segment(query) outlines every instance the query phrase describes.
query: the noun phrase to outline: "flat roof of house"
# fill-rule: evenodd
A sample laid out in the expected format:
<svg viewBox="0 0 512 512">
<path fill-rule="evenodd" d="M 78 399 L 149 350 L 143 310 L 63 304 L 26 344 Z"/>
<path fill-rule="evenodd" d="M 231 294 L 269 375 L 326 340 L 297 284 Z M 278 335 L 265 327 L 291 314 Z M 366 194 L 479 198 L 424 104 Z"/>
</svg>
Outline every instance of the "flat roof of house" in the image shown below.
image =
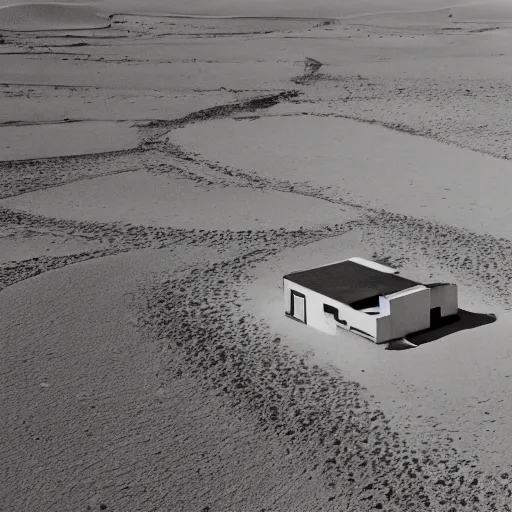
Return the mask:
<svg viewBox="0 0 512 512">
<path fill-rule="evenodd" d="M 304 271 L 293 272 L 283 277 L 288 280 L 340 302 L 350 305 L 362 300 L 377 296 L 392 294 L 421 284 L 395 274 L 384 272 L 347 260 L 344 261 Z"/>
</svg>

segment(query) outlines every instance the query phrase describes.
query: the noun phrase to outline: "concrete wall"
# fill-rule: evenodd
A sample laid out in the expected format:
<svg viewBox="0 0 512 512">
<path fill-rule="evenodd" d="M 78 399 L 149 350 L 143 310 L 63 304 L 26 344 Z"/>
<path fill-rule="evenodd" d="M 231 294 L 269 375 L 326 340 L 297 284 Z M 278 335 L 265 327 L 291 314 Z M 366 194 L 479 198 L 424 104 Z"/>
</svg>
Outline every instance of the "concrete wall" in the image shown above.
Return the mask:
<svg viewBox="0 0 512 512">
<path fill-rule="evenodd" d="M 382 343 L 389 340 L 399 338 L 411 333 L 425 329 L 430 328 L 430 289 L 423 286 L 416 286 L 416 287 L 389 295 L 381 298 L 381 306 L 383 311 L 389 310 L 389 316 L 381 317 L 377 319 L 377 343 Z"/>
<path fill-rule="evenodd" d="M 349 306 L 324 296 L 318 293 L 284 279 L 283 283 L 285 312 L 289 314 L 291 303 L 291 289 L 306 295 L 306 305 L 307 325 L 308 325 L 328 334 L 335 335 L 337 331 L 337 327 L 344 328 L 339 324 L 330 316 L 324 313 L 324 303 L 338 309 L 339 319 L 347 322 L 347 328 L 354 327 L 368 334 L 371 338 L 375 338 L 377 331 L 377 324 L 375 316 L 369 315 L 355 310 Z"/>
<path fill-rule="evenodd" d="M 454 284 L 444 284 L 442 285 L 431 288 L 431 308 L 441 307 L 441 316 L 443 317 L 457 314 L 458 310 L 458 303 L 457 286 Z"/>
</svg>

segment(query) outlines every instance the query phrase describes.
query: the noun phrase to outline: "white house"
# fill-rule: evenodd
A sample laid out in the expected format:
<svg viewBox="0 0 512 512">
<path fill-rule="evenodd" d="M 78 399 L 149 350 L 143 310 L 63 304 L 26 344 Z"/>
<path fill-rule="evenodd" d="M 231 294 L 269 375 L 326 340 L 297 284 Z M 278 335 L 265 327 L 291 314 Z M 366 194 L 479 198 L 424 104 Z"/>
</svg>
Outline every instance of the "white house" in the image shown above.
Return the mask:
<svg viewBox="0 0 512 512">
<path fill-rule="evenodd" d="M 308 270 L 291 273 L 283 277 L 285 309 L 286 316 L 334 336 L 339 328 L 346 329 L 378 343 L 382 343 L 401 338 L 409 334 L 433 327 L 442 318 L 458 314 L 457 285 L 445 283 L 422 284 L 397 275 L 398 271 L 390 267 L 360 258 L 350 258 L 343 261 Z"/>
</svg>

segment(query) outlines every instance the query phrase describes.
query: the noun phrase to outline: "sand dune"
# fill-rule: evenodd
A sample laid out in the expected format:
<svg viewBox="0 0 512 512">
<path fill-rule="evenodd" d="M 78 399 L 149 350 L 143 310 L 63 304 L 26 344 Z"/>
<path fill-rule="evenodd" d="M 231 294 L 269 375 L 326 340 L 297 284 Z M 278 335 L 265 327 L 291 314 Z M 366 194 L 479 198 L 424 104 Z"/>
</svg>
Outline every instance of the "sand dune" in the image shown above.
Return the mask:
<svg viewBox="0 0 512 512">
<path fill-rule="evenodd" d="M 243 0 L 218 0 L 214 1 L 202 0 L 183 2 L 179 0 L 151 0 L 145 3 L 143 7 L 135 0 L 106 0 L 104 4 L 108 9 L 115 10 L 119 12 L 150 12 L 171 13 L 187 15 L 228 16 L 267 16 L 333 18 L 356 16 L 369 14 L 432 11 L 469 4 L 475 4 L 470 10 L 472 16 L 478 15 L 484 19 L 492 13 L 496 15 L 511 14 L 512 10 L 505 0 L 481 0 L 475 3 L 467 0 L 410 0 L 406 2 L 399 0 L 324 0 L 313 2 L 306 0 L 281 0 L 277 2 L 269 0 L 259 0 L 255 1 Z"/>
<path fill-rule="evenodd" d="M 506 0 L 487 0 L 489 1 L 470 2 L 456 6 L 452 9 L 454 21 L 476 21 L 481 22 L 486 21 L 499 23 L 500 22 L 510 22 L 512 19 L 512 4 Z"/>
<path fill-rule="evenodd" d="M 246 0 L 197 0 L 185 2 L 178 0 L 149 0 L 142 5 L 138 0 L 87 0 L 88 7 L 79 7 L 73 4 L 84 4 L 82 0 L 67 0 L 63 2 L 43 1 L 35 3 L 31 0 L 0 0 L 0 6 L 5 5 L 18 4 L 10 14 L 5 14 L 4 22 L 16 25 L 15 30 L 41 30 L 65 28 L 99 28 L 106 25 L 101 19 L 94 15 L 95 10 L 105 13 L 149 13 L 167 15 L 171 14 L 216 17 L 254 17 L 345 18 L 392 13 L 412 13 L 412 20 L 415 12 L 420 15 L 419 19 L 424 18 L 423 13 L 432 12 L 435 18 L 437 10 L 450 9 L 454 21 L 504 21 L 512 18 L 512 7 L 507 0 L 481 0 L 474 2 L 466 0 L 410 0 L 406 2 L 399 0 L 324 0 L 313 2 L 306 0 L 282 0 L 278 2 L 267 0 L 250 1 Z"/>
<path fill-rule="evenodd" d="M 280 117 L 276 116 L 249 121 L 237 121 L 229 119 L 188 126 L 170 133 L 171 139 L 190 151 L 199 152 L 205 158 L 235 168 L 248 169 L 260 176 L 302 181 L 316 174 L 316 183 L 339 192 L 342 197 L 361 203 L 376 205 L 398 213 L 426 217 L 448 224 L 501 236 L 512 236 L 512 228 L 505 220 L 509 214 L 510 202 L 508 190 L 512 175 L 512 164 L 506 161 L 408 134 L 397 133 L 385 128 L 334 117 Z M 244 147 L 244 152 L 227 151 L 228 147 Z M 389 153 L 381 151 L 383 147 L 389 148 Z"/>
<path fill-rule="evenodd" d="M 130 123 L 103 122 L 87 122 L 61 123 L 48 123 L 33 125 L 0 126 L 0 161 L 18 160 L 97 153 L 133 148 L 138 145 L 137 129 L 130 127 Z"/>
<path fill-rule="evenodd" d="M 110 20 L 96 14 L 94 8 L 90 5 L 70 5 L 63 3 L 54 3 L 50 4 L 40 3 L 30 3 L 32 4 L 8 5 L 0 8 L 0 29 L 12 31 L 30 31 L 76 29 L 88 29 L 108 27 L 110 24 Z"/>
<path fill-rule="evenodd" d="M 323 0 L 313 2 L 306 0 L 281 0 L 277 2 L 269 0 L 250 1 L 246 0 L 218 0 L 214 1 L 202 0 L 183 2 L 179 0 L 151 0 L 142 6 L 137 0 L 104 0 L 98 4 L 110 12 L 151 12 L 169 14 L 218 16 L 279 17 L 347 18 L 357 16 L 387 13 L 416 13 L 432 13 L 437 18 L 436 11 L 450 9 L 454 21 L 503 21 L 512 19 L 512 7 L 507 0 L 410 0 L 406 2 L 399 0 Z"/>
<path fill-rule="evenodd" d="M 247 229 L 294 228 L 349 220 L 352 216 L 338 207 L 313 198 L 298 196 L 281 192 L 253 190 L 249 188 L 221 187 L 213 185 L 206 187 L 197 186 L 193 181 L 139 171 L 98 178 L 56 188 L 31 193 L 0 201 L 1 206 L 22 210 L 41 215 L 79 220 L 106 222 L 129 222 L 133 224 L 168 226 L 183 228 L 221 229 L 226 226 L 236 230 Z M 307 219 L 301 215 L 304 211 L 308 212 Z"/>
<path fill-rule="evenodd" d="M 36 258 L 42 255 L 52 257 L 67 256 L 71 254 L 77 254 L 89 251 L 99 250 L 104 248 L 102 243 L 97 241 L 78 240 L 72 237 L 64 235 L 58 235 L 53 232 L 42 232 L 26 230 L 24 232 L 10 233 L 0 232 L 0 264 L 7 262 L 22 261 L 29 259 Z"/>
<path fill-rule="evenodd" d="M 178 512 L 312 512 L 404 512 L 479 512 L 509 510 L 512 493 L 512 426 L 510 362 L 512 247 L 508 191 L 511 187 L 509 29 L 505 23 L 453 23 L 466 17 L 489 18 L 493 4 L 504 16 L 506 4 L 423 1 L 170 0 L 111 0 L 28 9 L 107 13 L 131 9 L 231 16 L 337 16 L 408 10 L 348 20 L 215 19 L 117 15 L 109 29 L 36 33 L 1 31 L 0 147 L 8 161 L 0 161 L 0 396 L 4 429 L 0 429 L 0 510 L 170 510 Z M 356 255 L 384 262 L 421 281 L 456 281 L 463 308 L 498 319 L 443 336 L 409 351 L 387 351 L 347 332 L 331 338 L 286 318 L 282 306 L 282 274 Z M 136 133 L 114 120 L 139 120 L 137 134 L 145 139 L 135 150 L 113 152 Z M 323 65 L 307 74 L 306 57 L 315 58 Z M 47 25 L 63 27 L 62 17 L 51 15 Z M 41 22 L 44 16 L 28 17 L 15 23 Z M 67 120 L 106 120 L 102 123 L 63 123 Z"/>
<path fill-rule="evenodd" d="M 250 411 L 232 411 L 227 398 L 203 385 L 200 374 L 177 375 L 176 368 L 186 368 L 186 354 L 143 335 L 138 326 L 139 320 L 137 311 L 141 281 L 147 283 L 151 271 L 174 276 L 234 256 L 220 250 L 174 246 L 172 250 L 144 251 L 79 264 L 31 279 L 5 290 L 0 297 L 0 305 L 5 316 L 0 329 L 2 402 L 4 427 L 0 432 L 0 457 L 12 469 L 1 476 L 0 497 L 4 510 L 53 510 L 55 503 L 67 510 L 146 510 L 154 508 L 187 512 L 194 510 L 236 511 L 285 510 L 313 510 L 321 501 L 332 512 L 345 500 L 338 497 L 336 505 L 327 499 L 335 492 L 324 489 L 304 468 L 324 461 L 308 447 L 291 454 L 279 435 L 264 430 Z M 204 293 L 210 294 L 210 287 L 205 283 Z"/>
<path fill-rule="evenodd" d="M 251 17 L 348 18 L 363 16 L 371 16 L 389 13 L 412 13 L 408 19 L 412 20 L 417 12 L 419 21 L 432 12 L 432 19 L 439 17 L 435 12 L 449 9 L 454 21 L 504 21 L 512 18 L 512 7 L 507 0 L 481 0 L 474 2 L 466 0 L 410 0 L 406 2 L 398 0 L 323 0 L 316 2 L 305 0 L 281 0 L 277 2 L 266 0 L 251 1 L 247 0 L 217 0 L 213 1 L 199 0 L 185 2 L 178 0 L 149 0 L 142 5 L 138 0 L 67 0 L 63 2 L 43 1 L 35 3 L 31 0 L 0 0 L 0 5 L 10 6 L 16 3 L 9 14 L 5 13 L 0 18 L 0 28 L 10 29 L 5 23 L 17 26 L 11 30 L 55 30 L 65 28 L 99 28 L 108 25 L 93 12 L 114 13 L 149 13 L 167 15 L 222 17 Z M 85 7 L 73 4 L 87 4 Z"/>
<path fill-rule="evenodd" d="M 370 344 L 361 346 L 355 337 L 349 336 L 334 337 L 322 334 L 314 337 L 314 346 L 308 332 L 297 325 L 290 326 L 279 310 L 282 299 L 282 290 L 279 285 L 279 278 L 291 270 L 326 264 L 357 253 L 369 258 L 374 256 L 375 246 L 365 244 L 361 232 L 357 230 L 346 234 L 281 253 L 256 268 L 258 278 L 247 286 L 246 293 L 255 316 L 264 319 L 288 346 L 308 351 L 313 348 L 315 356 L 322 364 L 330 363 L 342 369 L 343 373 L 361 382 L 375 393 L 396 426 L 407 424 L 406 411 L 413 409 L 429 416 L 428 424 L 437 423 L 437 434 L 444 430 L 458 431 L 459 446 L 469 451 L 475 442 L 486 450 L 491 469 L 497 464 L 511 464 L 512 454 L 506 448 L 510 443 L 512 419 L 507 402 L 512 385 L 508 377 L 510 368 L 503 355 L 510 352 L 508 334 L 512 324 L 512 317 L 509 311 L 482 303 L 470 287 L 459 286 L 460 306 L 469 310 L 498 313 L 498 321 L 481 328 L 459 332 L 398 356 L 388 352 L 382 351 Z M 426 282 L 433 280 L 461 282 L 460 274 L 454 275 L 437 267 L 428 272 L 421 262 L 421 258 L 416 253 L 410 265 L 401 265 L 401 273 Z M 485 397 L 487 410 L 493 410 L 488 427 L 492 427 L 493 437 L 477 426 L 482 413 L 480 403 Z M 410 435 L 420 437 L 426 435 L 431 427 L 419 421 Z M 445 251 L 463 252 L 465 245 L 454 240 Z M 456 371 L 442 361 L 458 361 Z M 472 254 L 477 255 L 481 249 L 476 243 L 472 248 Z M 424 243 L 419 236 L 414 242 L 418 247 Z M 440 258 L 450 259 L 439 247 Z M 465 417 L 464 425 L 457 424 L 460 417 Z M 400 250 L 393 254 L 399 260 Z M 483 339 L 487 340 L 481 353 Z M 492 373 L 492 378 L 481 378 Z M 388 255 L 394 251 L 388 247 Z"/>
</svg>

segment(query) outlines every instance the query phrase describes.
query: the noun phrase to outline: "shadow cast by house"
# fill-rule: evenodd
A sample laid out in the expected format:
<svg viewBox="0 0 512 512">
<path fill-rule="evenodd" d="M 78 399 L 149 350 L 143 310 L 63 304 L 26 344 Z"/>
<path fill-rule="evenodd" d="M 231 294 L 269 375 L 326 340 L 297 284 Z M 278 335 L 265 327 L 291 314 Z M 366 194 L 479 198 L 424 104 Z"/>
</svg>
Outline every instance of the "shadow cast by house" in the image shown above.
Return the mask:
<svg viewBox="0 0 512 512">
<path fill-rule="evenodd" d="M 415 347 L 438 340 L 449 335 L 463 330 L 472 329 L 495 322 L 497 318 L 495 314 L 489 313 L 478 313 L 472 312 L 459 308 L 457 314 L 449 317 L 438 319 L 431 328 L 404 336 L 404 341 L 391 342 L 387 348 L 390 350 L 401 350 Z"/>
</svg>

